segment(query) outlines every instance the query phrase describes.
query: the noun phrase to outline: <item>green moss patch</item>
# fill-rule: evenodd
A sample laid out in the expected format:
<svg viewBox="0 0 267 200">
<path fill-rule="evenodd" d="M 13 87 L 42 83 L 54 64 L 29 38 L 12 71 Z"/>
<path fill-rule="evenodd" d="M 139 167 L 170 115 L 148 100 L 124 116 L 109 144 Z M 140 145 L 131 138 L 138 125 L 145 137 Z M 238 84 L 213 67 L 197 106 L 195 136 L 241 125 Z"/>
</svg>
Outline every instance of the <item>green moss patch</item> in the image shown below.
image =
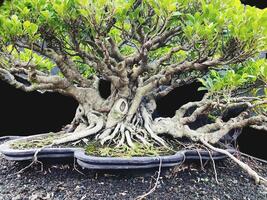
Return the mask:
<svg viewBox="0 0 267 200">
<path fill-rule="evenodd" d="M 145 145 L 138 143 L 134 143 L 134 148 L 130 148 L 129 146 L 125 145 L 123 145 L 119 147 L 113 146 L 115 145 L 107 146 L 103 146 L 97 142 L 92 142 L 86 146 L 85 151 L 86 155 L 105 157 L 124 157 L 128 158 L 132 157 L 151 156 L 158 156 L 171 155 L 175 154 L 178 150 L 182 149 L 181 145 L 177 143 L 172 145 L 168 147 L 160 146 L 153 144 L 149 145 Z"/>
<path fill-rule="evenodd" d="M 18 150 L 28 149 L 41 148 L 52 144 L 53 140 L 54 140 L 61 137 L 59 136 L 61 135 L 50 132 L 52 133 L 47 134 L 44 136 L 39 136 L 29 139 L 24 139 L 18 140 L 10 144 L 10 147 L 14 149 L 20 149 Z"/>
<path fill-rule="evenodd" d="M 91 156 L 106 157 L 122 157 L 126 158 L 148 156 L 160 156 L 173 155 L 178 151 L 186 148 L 193 149 L 197 147 L 196 144 L 192 146 L 192 143 L 188 140 L 181 142 L 181 140 L 175 139 L 171 137 L 162 137 L 168 143 L 168 147 L 161 146 L 154 143 L 152 141 L 150 145 L 143 145 L 145 144 L 135 142 L 133 148 L 126 145 L 121 145 L 123 146 L 118 147 L 114 144 L 106 145 L 102 145 L 97 141 L 96 141 L 94 137 L 91 137 L 75 142 L 58 145 L 52 147 L 59 148 L 74 147 L 84 149 L 86 154 Z M 48 146 L 52 144 L 53 140 L 61 138 L 65 135 L 61 132 L 57 133 L 51 133 L 44 135 L 40 135 L 35 137 L 23 139 L 18 140 L 10 144 L 10 147 L 14 149 L 23 150 L 40 148 Z"/>
</svg>

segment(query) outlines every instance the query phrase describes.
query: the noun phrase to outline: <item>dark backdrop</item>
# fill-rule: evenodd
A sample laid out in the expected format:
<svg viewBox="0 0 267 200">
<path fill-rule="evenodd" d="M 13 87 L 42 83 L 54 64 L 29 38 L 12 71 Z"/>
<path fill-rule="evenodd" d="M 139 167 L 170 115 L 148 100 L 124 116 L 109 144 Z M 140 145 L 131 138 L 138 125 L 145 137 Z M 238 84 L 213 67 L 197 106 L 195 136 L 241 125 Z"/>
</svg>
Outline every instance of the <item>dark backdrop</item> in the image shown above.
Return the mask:
<svg viewBox="0 0 267 200">
<path fill-rule="evenodd" d="M 241 2 L 248 5 L 255 6 L 259 8 L 263 9 L 267 7 L 267 1 L 265 0 L 241 0 Z"/>
<path fill-rule="evenodd" d="M 54 93 L 47 93 L 41 94 L 37 92 L 26 93 L 22 91 L 16 89 L 2 81 L 0 81 L 0 135 L 29 135 L 38 133 L 42 133 L 52 131 L 57 131 L 61 129 L 63 125 L 69 124 L 74 116 L 77 105 L 76 101 L 71 98 Z"/>
</svg>

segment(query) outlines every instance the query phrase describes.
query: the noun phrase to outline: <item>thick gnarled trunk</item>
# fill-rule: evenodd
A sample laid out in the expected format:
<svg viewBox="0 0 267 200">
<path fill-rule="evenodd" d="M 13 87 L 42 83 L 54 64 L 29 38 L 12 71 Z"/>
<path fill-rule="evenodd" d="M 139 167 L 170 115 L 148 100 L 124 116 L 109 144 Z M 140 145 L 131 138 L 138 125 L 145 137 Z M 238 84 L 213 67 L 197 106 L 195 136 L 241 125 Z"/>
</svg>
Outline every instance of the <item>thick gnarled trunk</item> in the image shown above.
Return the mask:
<svg viewBox="0 0 267 200">
<path fill-rule="evenodd" d="M 135 146 L 133 141 L 142 143 L 147 146 L 153 140 L 162 145 L 166 145 L 164 141 L 160 137 L 155 134 L 151 128 L 152 122 L 152 113 L 155 108 L 155 104 L 153 100 L 149 101 L 142 100 L 138 102 L 135 97 L 131 100 L 124 98 L 120 98 L 116 95 L 110 97 L 106 100 L 100 99 L 96 93 L 94 97 L 92 93 L 90 93 L 90 99 L 88 93 L 82 93 L 85 91 L 79 91 L 78 95 L 75 99 L 79 99 L 81 103 L 77 109 L 75 117 L 70 125 L 65 128 L 68 133 L 61 139 L 54 141 L 54 144 L 58 144 L 75 141 L 91 135 L 96 135 L 96 139 L 98 139 L 102 145 L 108 142 L 112 142 L 118 146 L 124 145 L 125 144 L 131 147 Z"/>
<path fill-rule="evenodd" d="M 177 110 L 175 116 L 171 118 L 160 118 L 153 119 L 152 115 L 156 108 L 154 96 L 148 92 L 152 89 L 149 87 L 141 87 L 133 91 L 131 97 L 126 98 L 115 92 L 106 100 L 101 98 L 97 90 L 90 89 L 78 88 L 73 93 L 80 104 L 77 110 L 75 117 L 70 126 L 66 129 L 68 133 L 63 138 L 55 140 L 53 144 L 58 144 L 76 141 L 95 134 L 96 138 L 102 145 L 111 143 L 117 146 L 126 145 L 130 147 L 134 147 L 136 142 L 145 145 L 149 145 L 155 143 L 166 146 L 168 145 L 161 137 L 162 134 L 168 134 L 175 138 L 187 137 L 193 141 L 206 141 L 215 144 L 232 130 L 251 125 L 258 126 L 263 122 L 266 121 L 266 117 L 262 116 L 248 117 L 248 111 L 256 106 L 252 104 L 254 98 L 237 98 L 231 103 L 227 103 L 222 100 L 218 102 L 212 100 L 208 94 L 200 101 L 187 103 Z M 204 125 L 194 130 L 190 128 L 189 124 L 194 122 L 202 115 L 207 115 L 215 110 L 219 111 L 218 106 L 223 110 L 227 110 L 237 106 L 245 106 L 245 109 L 235 117 L 227 121 L 223 121 L 220 115 L 214 121 L 209 124 Z"/>
</svg>

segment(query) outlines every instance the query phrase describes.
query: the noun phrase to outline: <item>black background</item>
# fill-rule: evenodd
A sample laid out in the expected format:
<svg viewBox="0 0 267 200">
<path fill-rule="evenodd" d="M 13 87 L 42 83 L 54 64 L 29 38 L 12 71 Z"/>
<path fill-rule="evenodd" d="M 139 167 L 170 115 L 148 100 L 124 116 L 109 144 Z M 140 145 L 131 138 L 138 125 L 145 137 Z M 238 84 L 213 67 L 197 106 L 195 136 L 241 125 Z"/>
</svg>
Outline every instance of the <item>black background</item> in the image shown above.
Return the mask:
<svg viewBox="0 0 267 200">
<path fill-rule="evenodd" d="M 0 80 L 0 135 L 29 135 L 38 133 L 42 133 L 52 131 L 57 131 L 61 129 L 63 125 L 69 124 L 74 116 L 77 105 L 77 102 L 71 98 L 55 93 L 47 93 L 41 94 L 37 92 L 26 93 L 22 91 L 16 89 L 4 82 Z"/>
</svg>

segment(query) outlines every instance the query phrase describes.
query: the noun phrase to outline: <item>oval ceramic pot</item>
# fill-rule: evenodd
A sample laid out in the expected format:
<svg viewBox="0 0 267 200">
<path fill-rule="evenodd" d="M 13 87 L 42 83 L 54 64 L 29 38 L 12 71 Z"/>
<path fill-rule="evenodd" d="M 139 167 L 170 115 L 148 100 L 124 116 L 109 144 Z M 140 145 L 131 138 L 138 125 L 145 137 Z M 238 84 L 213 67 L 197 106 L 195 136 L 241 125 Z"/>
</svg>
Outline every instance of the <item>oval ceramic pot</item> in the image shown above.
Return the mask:
<svg viewBox="0 0 267 200">
<path fill-rule="evenodd" d="M 185 150 L 179 151 L 173 155 L 167 156 L 142 157 L 121 158 L 117 157 L 99 157 L 87 155 L 85 154 L 84 150 L 76 150 L 74 155 L 77 160 L 77 162 L 81 167 L 91 169 L 127 169 L 150 168 L 157 167 L 161 164 L 162 167 L 170 167 L 178 165 L 182 163 L 186 160 L 208 160 L 212 159 L 217 160 L 226 158 L 227 156 L 220 153 L 216 152 L 209 153 L 208 151 L 200 150 Z M 228 149 L 227 151 L 233 154 L 236 152 L 234 149 Z"/>
<path fill-rule="evenodd" d="M 17 161 L 28 160 L 32 160 L 34 156 L 35 152 L 39 149 L 25 149 L 23 150 L 19 149 L 15 149 L 11 147 L 11 144 L 18 141 L 23 141 L 38 137 L 42 137 L 47 135 L 49 134 L 38 134 L 40 135 L 29 136 L 10 140 L 0 145 L 0 151 L 4 156 L 6 159 L 11 160 Z M 73 158 L 74 156 L 74 151 L 78 149 L 76 148 L 43 148 L 38 154 L 38 158 Z"/>
<path fill-rule="evenodd" d="M 203 150 L 182 150 L 172 155 L 164 156 L 150 156 L 125 158 L 121 157 L 101 157 L 86 155 L 83 149 L 77 148 L 70 148 L 66 147 L 62 148 L 55 148 L 45 148 L 38 152 L 38 158 L 58 159 L 59 158 L 71 158 L 75 157 L 77 160 L 77 162 L 81 167 L 89 169 L 141 169 L 158 167 L 161 164 L 162 167 L 170 167 L 178 165 L 182 163 L 186 160 L 207 160 L 212 159 L 217 160 L 226 158 L 226 156 L 220 153 L 216 152 L 211 152 Z M 14 139 L 6 142 L 0 146 L 0 151 L 6 159 L 11 160 L 17 161 L 28 160 L 32 160 L 35 153 L 38 149 L 27 149 L 23 150 L 19 149 L 15 149 L 11 147 L 11 144 L 18 141 L 22 141 L 29 140 L 33 138 L 43 137 L 49 134 L 41 134 L 37 135 Z M 228 149 L 228 152 L 233 153 L 237 152 L 233 149 Z"/>
<path fill-rule="evenodd" d="M 227 156 L 221 153 L 212 151 L 198 150 L 185 150 L 184 153 L 187 160 L 211 160 L 209 159 L 218 160 L 223 159 L 227 157 Z M 228 148 L 230 149 L 225 149 L 230 153 L 232 154 L 236 153 L 236 150 L 232 148 Z"/>
<path fill-rule="evenodd" d="M 184 161 L 185 157 L 183 153 L 179 153 L 179 152 L 173 155 L 165 156 L 156 156 L 150 157 L 146 156 L 142 157 L 133 157 L 129 158 L 117 157 L 99 157 L 87 155 L 85 153 L 83 150 L 77 150 L 74 154 L 75 158 L 77 159 L 77 163 L 84 168 L 95 169 L 130 169 L 147 168 L 151 168 L 159 166 L 161 162 L 162 163 L 162 167 L 169 167 L 178 165 Z"/>
<path fill-rule="evenodd" d="M 22 136 L 4 136 L 0 137 L 0 142 L 5 141 L 12 140 L 24 137 Z"/>
</svg>

